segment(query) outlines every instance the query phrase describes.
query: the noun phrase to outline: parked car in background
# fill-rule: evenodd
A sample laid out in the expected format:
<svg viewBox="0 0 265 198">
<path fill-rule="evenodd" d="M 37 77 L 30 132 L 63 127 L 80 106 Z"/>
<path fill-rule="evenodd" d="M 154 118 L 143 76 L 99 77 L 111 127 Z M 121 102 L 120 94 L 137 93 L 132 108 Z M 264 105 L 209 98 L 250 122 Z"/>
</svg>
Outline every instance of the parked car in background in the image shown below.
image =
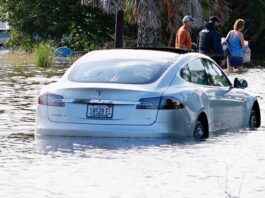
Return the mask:
<svg viewBox="0 0 265 198">
<path fill-rule="evenodd" d="M 183 54 L 177 49 L 112 49 L 93 51 L 88 53 L 75 62 L 67 71 L 59 81 L 43 87 L 38 98 L 35 135 L 42 135 L 112 137 L 160 137 L 193 136 L 198 139 L 207 138 L 210 134 L 220 130 L 241 127 L 256 128 L 260 126 L 261 120 L 258 99 L 243 88 L 247 87 L 247 81 L 236 78 L 232 84 L 220 67 L 209 57 L 198 53 L 187 53 Z"/>
</svg>

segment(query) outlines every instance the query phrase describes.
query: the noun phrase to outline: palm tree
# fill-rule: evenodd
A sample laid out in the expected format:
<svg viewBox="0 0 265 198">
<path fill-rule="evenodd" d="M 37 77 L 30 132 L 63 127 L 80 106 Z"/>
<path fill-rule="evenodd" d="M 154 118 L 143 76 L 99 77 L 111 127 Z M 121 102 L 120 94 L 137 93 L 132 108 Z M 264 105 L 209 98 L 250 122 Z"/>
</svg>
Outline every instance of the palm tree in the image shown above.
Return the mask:
<svg viewBox="0 0 265 198">
<path fill-rule="evenodd" d="M 224 16 L 228 16 L 228 14 L 223 14 L 229 12 L 228 6 L 224 2 L 224 0 L 81 0 L 86 4 L 101 6 L 104 10 L 110 13 L 114 13 L 118 11 L 125 11 L 133 15 L 132 19 L 138 25 L 137 42 L 137 46 L 154 46 L 158 43 L 160 36 L 161 31 L 162 19 L 164 18 L 168 25 L 167 28 L 170 31 L 171 35 L 168 43 L 171 43 L 172 40 L 177 28 L 181 26 L 181 20 L 184 15 L 189 14 L 198 19 L 197 20 L 194 25 L 195 27 L 199 27 L 203 25 L 203 16 L 209 17 L 210 14 L 214 13 L 220 16 L 221 19 Z M 203 12 L 202 7 L 206 10 Z M 117 21 L 119 19 L 117 15 Z"/>
</svg>

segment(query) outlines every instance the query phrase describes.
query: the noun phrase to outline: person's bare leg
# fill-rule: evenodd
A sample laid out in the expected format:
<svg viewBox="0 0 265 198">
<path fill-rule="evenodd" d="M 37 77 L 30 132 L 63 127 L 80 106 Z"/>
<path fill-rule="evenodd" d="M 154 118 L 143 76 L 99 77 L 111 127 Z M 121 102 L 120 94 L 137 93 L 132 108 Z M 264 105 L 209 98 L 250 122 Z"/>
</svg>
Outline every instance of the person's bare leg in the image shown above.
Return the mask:
<svg viewBox="0 0 265 198">
<path fill-rule="evenodd" d="M 230 66 L 229 58 L 227 56 L 226 64 L 227 62 L 227 71 L 229 72 L 233 72 L 234 71 L 234 67 L 232 66 Z"/>
</svg>

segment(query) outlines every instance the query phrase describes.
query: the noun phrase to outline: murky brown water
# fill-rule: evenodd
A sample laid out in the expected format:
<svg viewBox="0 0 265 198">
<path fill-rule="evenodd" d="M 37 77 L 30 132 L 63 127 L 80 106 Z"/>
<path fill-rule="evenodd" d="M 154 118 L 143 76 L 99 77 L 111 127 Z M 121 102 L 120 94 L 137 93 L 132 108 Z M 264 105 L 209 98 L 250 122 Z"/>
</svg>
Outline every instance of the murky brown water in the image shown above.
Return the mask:
<svg viewBox="0 0 265 198">
<path fill-rule="evenodd" d="M 41 198 L 66 198 L 109 197 L 113 198 L 126 197 L 205 197 L 209 198 L 222 197 L 265 197 L 265 130 L 264 126 L 265 110 L 265 69 L 257 67 L 251 69 L 245 74 L 233 74 L 228 76 L 232 79 L 236 76 L 246 79 L 250 85 L 247 89 L 260 96 L 260 104 L 262 112 L 262 127 L 256 131 L 231 131 L 215 135 L 203 142 L 195 142 L 189 139 L 182 139 L 174 140 L 170 139 L 104 138 L 75 138 L 47 137 L 35 140 L 33 136 L 37 95 L 43 85 L 57 80 L 66 69 L 58 67 L 47 70 L 32 66 L 16 67 L 5 64 L 5 56 L 3 51 L 0 55 L 0 185 L 0 198 L 7 198 L 34 197 Z"/>
</svg>

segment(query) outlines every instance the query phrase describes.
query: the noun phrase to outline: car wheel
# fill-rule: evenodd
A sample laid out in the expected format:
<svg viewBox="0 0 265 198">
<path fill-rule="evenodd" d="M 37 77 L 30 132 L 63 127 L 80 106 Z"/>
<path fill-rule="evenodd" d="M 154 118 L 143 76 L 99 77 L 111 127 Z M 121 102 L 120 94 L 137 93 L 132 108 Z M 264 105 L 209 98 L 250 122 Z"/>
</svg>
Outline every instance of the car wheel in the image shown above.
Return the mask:
<svg viewBox="0 0 265 198">
<path fill-rule="evenodd" d="M 252 109 L 250 116 L 249 123 L 249 127 L 250 129 L 254 129 L 258 127 L 258 113 L 256 109 Z"/>
<path fill-rule="evenodd" d="M 202 122 L 201 121 L 197 121 L 195 127 L 193 134 L 193 137 L 197 140 L 202 140 L 206 138 L 207 136 L 207 131 L 206 131 L 204 126 Z"/>
</svg>

